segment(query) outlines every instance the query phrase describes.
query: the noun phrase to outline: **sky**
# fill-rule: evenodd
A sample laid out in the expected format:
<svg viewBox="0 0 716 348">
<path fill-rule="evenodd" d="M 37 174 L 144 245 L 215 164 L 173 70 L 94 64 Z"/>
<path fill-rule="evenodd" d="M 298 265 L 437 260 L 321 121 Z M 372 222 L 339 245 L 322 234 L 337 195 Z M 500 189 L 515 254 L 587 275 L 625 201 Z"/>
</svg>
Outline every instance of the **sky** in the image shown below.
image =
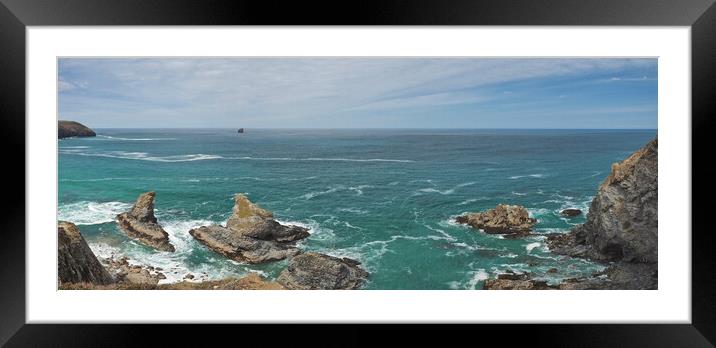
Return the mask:
<svg viewBox="0 0 716 348">
<path fill-rule="evenodd" d="M 91 128 L 455 128 L 526 128 L 657 129 L 657 59 L 577 58 L 556 59 L 548 58 L 326 58 L 315 58 L 59 58 L 58 69 L 59 118 L 81 122 Z"/>
</svg>

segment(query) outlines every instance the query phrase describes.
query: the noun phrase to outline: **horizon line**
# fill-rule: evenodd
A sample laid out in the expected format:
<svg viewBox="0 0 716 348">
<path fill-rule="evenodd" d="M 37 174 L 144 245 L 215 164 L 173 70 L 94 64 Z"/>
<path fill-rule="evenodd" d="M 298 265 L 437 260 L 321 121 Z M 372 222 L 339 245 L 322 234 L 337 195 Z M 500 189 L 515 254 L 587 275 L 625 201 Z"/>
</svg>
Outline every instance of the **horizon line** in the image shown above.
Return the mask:
<svg viewBox="0 0 716 348">
<path fill-rule="evenodd" d="M 298 129 L 309 130 L 368 130 L 372 129 L 381 130 L 389 129 L 398 130 L 658 130 L 658 128 L 597 128 L 513 128 L 501 127 L 479 128 L 462 127 L 458 128 L 442 127 L 355 127 L 105 127 L 100 126 L 98 127 L 89 127 L 96 129 L 237 129 L 241 128 L 245 129 L 268 130 L 294 130 Z"/>
</svg>

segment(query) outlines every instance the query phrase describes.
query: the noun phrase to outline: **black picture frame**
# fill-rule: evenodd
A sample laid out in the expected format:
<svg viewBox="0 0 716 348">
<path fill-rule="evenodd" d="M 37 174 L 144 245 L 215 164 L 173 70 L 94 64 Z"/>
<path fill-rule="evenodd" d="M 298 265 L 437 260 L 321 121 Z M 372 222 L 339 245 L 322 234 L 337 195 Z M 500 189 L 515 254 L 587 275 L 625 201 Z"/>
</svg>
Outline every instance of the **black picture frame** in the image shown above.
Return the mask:
<svg viewBox="0 0 716 348">
<path fill-rule="evenodd" d="M 25 325 L 25 217 L 26 209 L 24 195 L 26 186 L 25 159 L 25 136 L 25 98 L 26 26 L 121 25 L 478 25 L 687 26 L 691 28 L 692 108 L 691 122 L 692 132 L 691 185 L 697 189 L 692 191 L 692 267 L 692 324 L 493 325 L 442 327 L 452 333 L 438 335 L 443 346 L 463 339 L 466 332 L 473 339 L 483 333 L 505 339 L 511 344 L 547 343 L 551 346 L 637 346 L 660 347 L 713 346 L 716 341 L 716 298 L 714 288 L 715 270 L 712 249 L 716 242 L 707 224 L 710 207 L 707 199 L 715 196 L 716 186 L 709 181 L 716 173 L 712 166 L 711 137 L 714 132 L 716 77 L 716 7 L 713 0 L 590 0 L 419 1 L 384 0 L 373 2 L 332 2 L 327 4 L 313 2 L 149 0 L 72 0 L 60 1 L 38 0 L 0 0 L 0 111 L 3 117 L 4 140 L 10 162 L 3 174 L 6 182 L 0 245 L 0 344 L 11 346 L 83 346 L 128 345 L 136 343 L 137 335 L 143 335 L 141 345 L 177 340 L 183 343 L 198 339 L 204 346 L 230 332 L 245 331 L 277 344 L 296 341 L 292 334 L 275 335 L 288 329 L 264 325 L 238 329 L 233 326 L 121 325 Z M 366 345 L 377 341 L 362 327 L 331 327 L 332 334 L 343 335 L 343 340 L 330 345 Z M 410 328 L 395 326 L 381 344 L 397 344 L 426 337 L 407 333 Z M 684 233 L 688 231 L 667 231 L 663 233 Z M 304 327 L 295 330 L 300 333 L 309 330 Z M 48 238 L 54 238 L 54 233 L 48 232 Z"/>
</svg>

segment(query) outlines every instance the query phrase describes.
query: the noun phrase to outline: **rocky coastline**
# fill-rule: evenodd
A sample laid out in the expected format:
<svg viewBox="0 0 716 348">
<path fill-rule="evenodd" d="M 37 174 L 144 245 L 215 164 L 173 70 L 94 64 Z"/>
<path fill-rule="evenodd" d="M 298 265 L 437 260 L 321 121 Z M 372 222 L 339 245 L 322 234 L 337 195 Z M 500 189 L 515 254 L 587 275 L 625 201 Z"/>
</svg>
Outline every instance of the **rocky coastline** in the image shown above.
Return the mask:
<svg viewBox="0 0 716 348">
<path fill-rule="evenodd" d="M 287 265 L 273 282 L 253 273 L 240 278 L 196 281 L 194 274 L 187 274 L 182 282 L 160 285 L 161 280 L 166 278 L 161 269 L 146 265 L 136 265 L 124 257 L 99 260 L 92 252 L 75 224 L 62 221 L 58 223 L 58 260 L 60 289 L 257 289 L 266 290 L 361 289 L 371 276 L 357 260 L 301 250 L 298 242 L 312 235 L 306 227 L 280 224 L 270 212 L 250 200 L 246 195 L 236 193 L 231 214 L 224 225 L 201 226 L 186 232 L 208 249 L 231 260 L 248 264 L 259 264 L 287 260 Z M 546 283 L 545 275 L 507 271 L 484 281 L 483 290 L 572 290 L 595 289 L 658 289 L 658 257 L 657 253 L 658 225 L 658 143 L 655 139 L 620 162 L 613 164 L 609 176 L 601 183 L 586 215 L 586 223 L 575 226 L 569 233 L 553 233 L 542 237 L 551 252 L 566 257 L 585 259 L 604 264 L 605 270 L 587 277 L 566 279 L 557 284 Z M 523 206 L 499 204 L 495 208 L 454 217 L 456 222 L 470 226 L 478 233 L 497 234 L 507 238 L 534 237 L 533 228 L 538 222 Z M 118 228 L 130 238 L 159 251 L 174 252 L 175 248 L 154 214 L 155 191 L 140 194 L 131 210 L 116 216 Z M 559 213 L 568 218 L 582 214 L 581 209 L 567 208 Z"/>
<path fill-rule="evenodd" d="M 546 243 L 552 253 L 604 263 L 608 267 L 603 271 L 588 277 L 576 279 L 568 279 L 557 285 L 550 286 L 531 274 L 524 274 L 515 279 L 504 277 L 486 281 L 483 288 L 492 290 L 557 289 L 658 289 L 658 257 L 657 253 L 658 229 L 658 140 L 654 139 L 621 162 L 613 164 L 609 175 L 598 188 L 597 194 L 592 201 L 585 223 L 575 227 L 568 233 L 555 233 L 547 236 Z"/>
<path fill-rule="evenodd" d="M 80 123 L 75 121 L 59 120 L 58 123 L 58 139 L 73 137 L 93 137 L 97 134 L 91 129 Z"/>
<path fill-rule="evenodd" d="M 341 258 L 313 252 L 305 253 L 295 246 L 296 242 L 311 235 L 305 227 L 280 224 L 273 218 L 273 214 L 255 204 L 242 194 L 236 194 L 234 209 L 225 226 L 203 226 L 187 232 L 210 249 L 233 260 L 249 264 L 273 262 L 289 258 L 289 264 L 276 281 L 269 281 L 257 274 L 251 273 L 241 278 L 233 277 L 217 280 L 194 281 L 195 275 L 188 273 L 180 283 L 160 284 L 161 279 L 166 279 L 162 269 L 147 265 L 132 264 L 127 257 L 97 259 L 74 224 L 66 222 L 59 222 L 58 232 L 60 240 L 58 266 L 60 274 L 59 288 L 75 290 L 273 290 L 300 289 L 359 289 L 370 275 L 359 266 L 360 262 L 347 258 Z M 169 241 L 168 235 L 157 222 L 154 212 L 154 191 L 141 194 L 130 211 L 117 215 L 117 226 L 129 237 L 141 243 L 161 251 L 176 251 Z"/>
</svg>

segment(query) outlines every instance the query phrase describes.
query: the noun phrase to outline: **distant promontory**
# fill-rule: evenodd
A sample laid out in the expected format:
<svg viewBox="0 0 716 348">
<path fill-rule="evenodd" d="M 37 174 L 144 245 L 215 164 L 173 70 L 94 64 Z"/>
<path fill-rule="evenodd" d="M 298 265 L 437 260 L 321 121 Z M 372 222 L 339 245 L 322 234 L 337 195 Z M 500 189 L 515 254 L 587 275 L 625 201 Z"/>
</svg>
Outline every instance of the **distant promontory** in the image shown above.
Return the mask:
<svg viewBox="0 0 716 348">
<path fill-rule="evenodd" d="M 91 137 L 96 136 L 96 133 L 91 129 L 75 121 L 60 120 L 58 123 L 58 139 L 66 138 L 71 137 Z"/>
</svg>

